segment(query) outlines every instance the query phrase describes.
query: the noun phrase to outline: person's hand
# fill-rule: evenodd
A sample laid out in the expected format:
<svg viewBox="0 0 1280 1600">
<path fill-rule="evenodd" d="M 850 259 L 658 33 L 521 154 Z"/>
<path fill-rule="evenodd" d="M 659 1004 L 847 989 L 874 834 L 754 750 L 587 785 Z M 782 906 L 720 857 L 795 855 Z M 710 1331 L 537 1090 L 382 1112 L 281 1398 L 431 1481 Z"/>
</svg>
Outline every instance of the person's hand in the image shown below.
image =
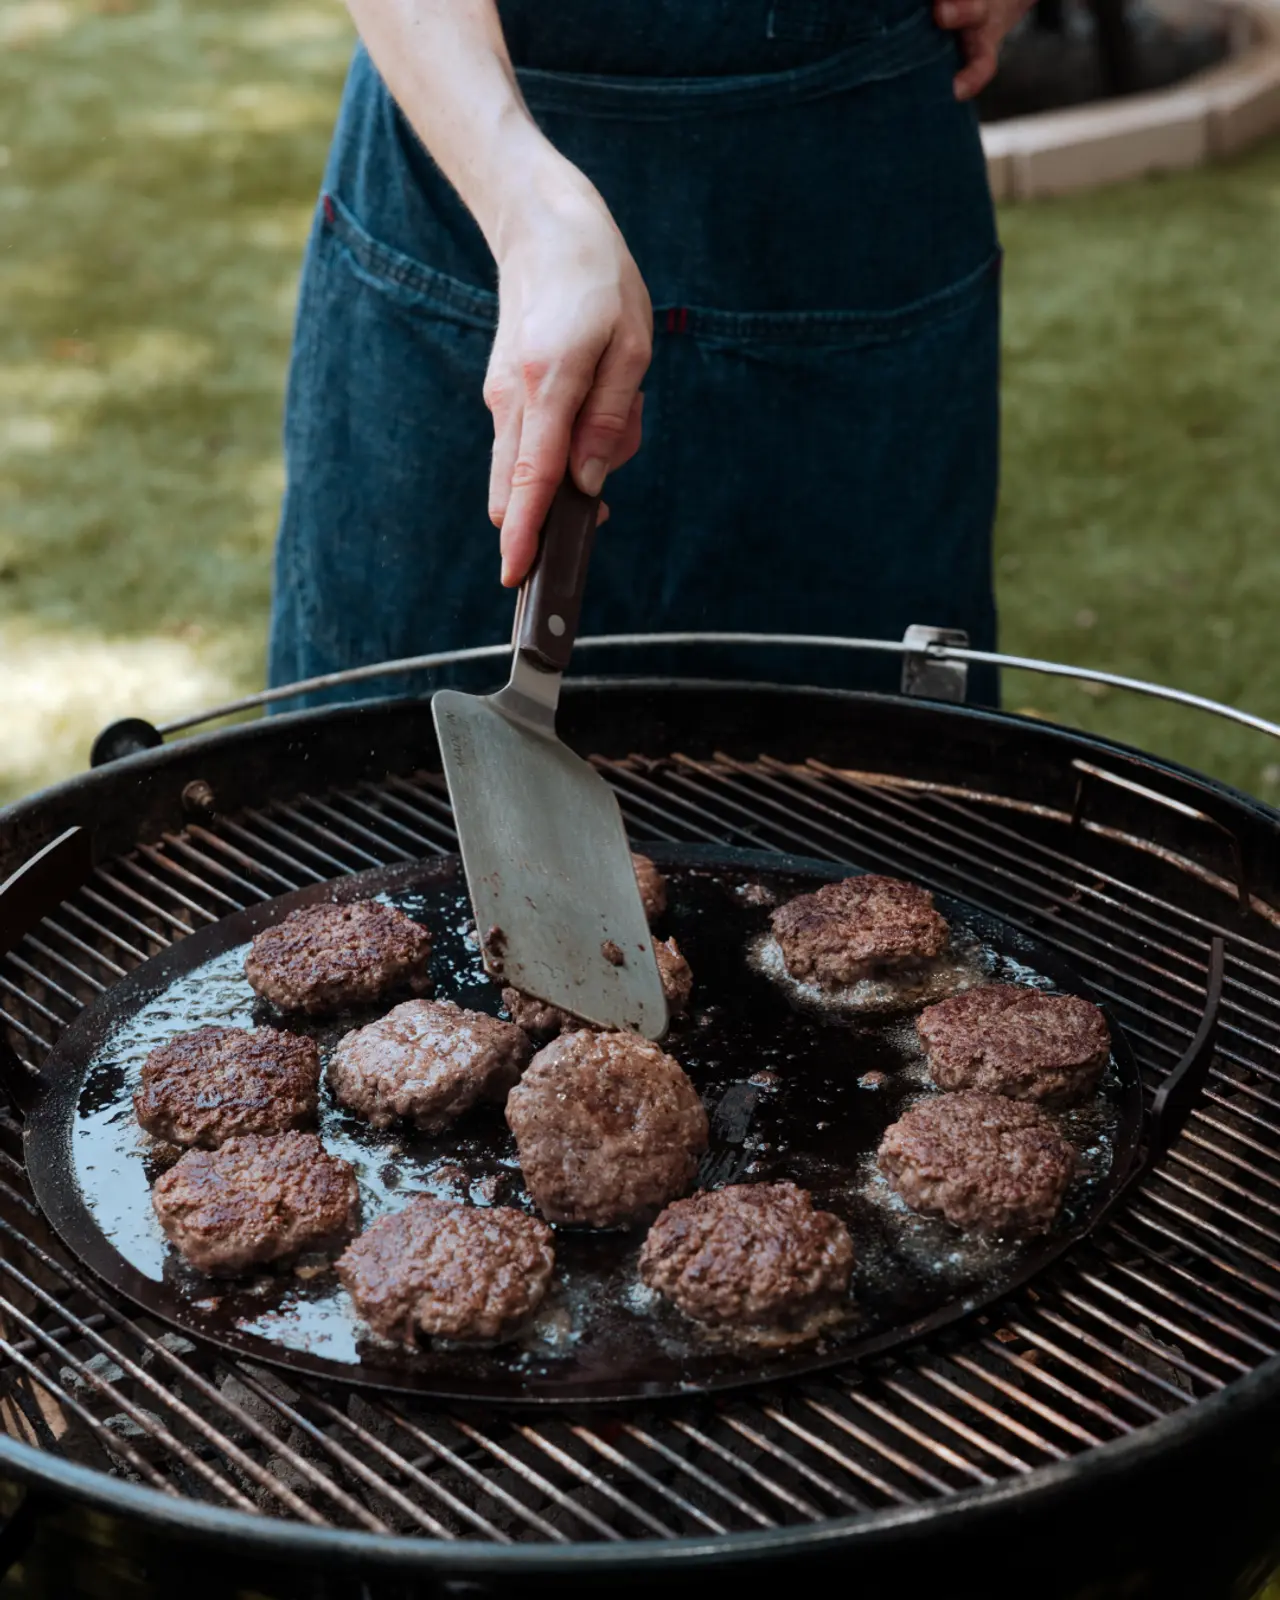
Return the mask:
<svg viewBox="0 0 1280 1600">
<path fill-rule="evenodd" d="M 966 63 L 954 80 L 955 93 L 958 100 L 969 100 L 981 92 L 995 76 L 1000 48 L 1006 36 L 1030 9 L 1035 0 L 934 0 L 934 17 L 938 27 L 960 33 Z"/>
<path fill-rule="evenodd" d="M 568 465 L 580 490 L 598 495 L 607 473 L 628 461 L 640 444 L 642 400 L 639 387 L 650 362 L 653 312 L 641 275 L 602 198 L 580 173 L 563 163 L 542 174 L 504 228 L 499 249 L 499 320 L 484 387 L 484 398 L 493 416 L 495 436 L 489 496 L 490 519 L 501 529 L 502 583 L 511 587 L 521 582 L 535 558 L 541 526 Z"/>
</svg>

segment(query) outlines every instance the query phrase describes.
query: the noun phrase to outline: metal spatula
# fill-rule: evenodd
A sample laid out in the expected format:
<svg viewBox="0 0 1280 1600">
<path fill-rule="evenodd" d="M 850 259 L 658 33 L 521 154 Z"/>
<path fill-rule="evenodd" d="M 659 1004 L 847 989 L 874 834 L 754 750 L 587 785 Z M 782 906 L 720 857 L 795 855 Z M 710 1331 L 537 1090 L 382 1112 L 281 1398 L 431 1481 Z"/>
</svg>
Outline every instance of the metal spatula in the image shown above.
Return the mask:
<svg viewBox="0 0 1280 1600">
<path fill-rule="evenodd" d="M 666 1030 L 667 1009 L 618 802 L 604 779 L 557 738 L 555 720 L 561 682 L 575 639 L 599 502 L 564 480 L 544 524 L 537 561 L 521 590 L 516 612 L 510 680 L 504 689 L 486 698 L 443 689 L 433 696 L 433 713 L 476 924 L 490 976 L 600 1026 L 629 1029 L 655 1040 Z"/>
</svg>

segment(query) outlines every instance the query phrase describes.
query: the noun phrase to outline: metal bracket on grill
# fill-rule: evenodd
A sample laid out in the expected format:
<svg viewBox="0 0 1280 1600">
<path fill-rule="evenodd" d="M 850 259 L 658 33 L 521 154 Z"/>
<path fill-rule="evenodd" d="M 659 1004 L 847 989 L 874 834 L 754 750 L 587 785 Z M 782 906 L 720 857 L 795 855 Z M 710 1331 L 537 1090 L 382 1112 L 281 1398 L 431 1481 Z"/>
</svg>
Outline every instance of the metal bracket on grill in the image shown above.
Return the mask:
<svg viewBox="0 0 1280 1600">
<path fill-rule="evenodd" d="M 903 639 L 904 650 L 901 675 L 901 693 L 908 696 L 959 704 L 965 702 L 967 691 L 968 665 L 965 661 L 944 660 L 928 653 L 926 646 L 939 645 L 966 648 L 969 642 L 967 633 L 961 630 L 934 627 L 923 625 L 911 625 L 906 629 Z"/>
<path fill-rule="evenodd" d="M 1090 1229 L 1090 1236 L 1096 1240 L 1105 1225 L 1145 1184 L 1183 1131 L 1193 1111 L 1197 1108 L 1214 1056 L 1225 970 L 1225 944 L 1221 935 L 1213 935 L 1210 946 L 1204 1007 L 1197 1030 L 1188 1048 L 1157 1091 L 1147 1119 L 1147 1134 L 1141 1154 L 1130 1176 L 1117 1189 Z"/>
<path fill-rule="evenodd" d="M 1121 1184 L 1090 1230 L 1095 1239 L 1105 1224 L 1147 1181 L 1183 1131 L 1199 1100 L 1213 1060 L 1225 974 L 1225 944 L 1221 935 L 1214 935 L 1210 944 L 1204 1008 L 1198 1028 L 1188 1048 L 1157 1091 L 1147 1120 L 1147 1135 L 1142 1153 L 1131 1175 Z"/>
<path fill-rule="evenodd" d="M 1242 847 L 1238 838 L 1232 830 L 1212 816 L 1183 802 L 1081 759 L 1074 759 L 1071 765 L 1077 776 L 1071 811 L 1070 826 L 1073 833 L 1078 833 L 1083 823 L 1087 789 L 1090 781 L 1103 782 L 1126 791 L 1210 828 L 1224 838 L 1230 852 L 1239 905 L 1243 911 L 1249 911 L 1251 903 Z"/>
<path fill-rule="evenodd" d="M 1146 1157 L 1138 1177 L 1147 1174 L 1165 1154 L 1180 1135 L 1200 1100 L 1213 1058 L 1225 972 L 1225 942 L 1219 934 L 1211 940 L 1205 1003 L 1199 1027 L 1187 1050 L 1160 1087 L 1151 1109 L 1151 1128 Z"/>
</svg>

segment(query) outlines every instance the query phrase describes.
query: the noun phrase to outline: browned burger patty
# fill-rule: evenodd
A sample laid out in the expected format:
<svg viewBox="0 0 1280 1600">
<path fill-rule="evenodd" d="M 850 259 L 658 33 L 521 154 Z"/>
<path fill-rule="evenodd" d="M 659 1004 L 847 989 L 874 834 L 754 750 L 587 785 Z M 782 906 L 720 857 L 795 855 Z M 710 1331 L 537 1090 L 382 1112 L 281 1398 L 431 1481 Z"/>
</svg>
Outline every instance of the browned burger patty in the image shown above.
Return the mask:
<svg viewBox="0 0 1280 1600">
<path fill-rule="evenodd" d="M 924 1009 L 916 1024 L 927 1050 L 931 1076 L 942 1090 L 977 1089 L 1016 1099 L 1061 1105 L 1073 1104 L 1092 1094 L 1109 1059 L 1110 1041 L 1106 1020 L 1098 1007 L 1075 995 L 1053 995 L 1015 985 L 988 985 L 970 990 Z"/>
<path fill-rule="evenodd" d="M 646 916 L 651 924 L 665 912 L 668 900 L 666 880 L 653 861 L 645 855 L 632 852 L 632 862 Z"/>
<path fill-rule="evenodd" d="M 207 1026 L 175 1037 L 151 1052 L 142 1066 L 140 1090 L 133 1096 L 137 1120 L 148 1133 L 173 1143 L 212 1149 L 234 1135 L 279 1133 L 314 1122 L 318 1103 L 319 1051 L 314 1040 L 270 1028 L 251 1031 L 229 1027 Z"/>
<path fill-rule="evenodd" d="M 564 1009 L 548 1004 L 511 987 L 503 989 L 503 1003 L 513 1022 L 530 1034 L 543 1037 L 593 1026 Z M 653 940 L 653 949 L 670 1015 L 680 1015 L 687 1009 L 693 990 L 693 971 L 672 937 L 665 941 Z"/>
<path fill-rule="evenodd" d="M 153 1205 L 164 1232 L 193 1267 L 210 1274 L 236 1274 L 251 1267 L 280 1262 L 304 1253 L 332 1249 L 350 1237 L 358 1225 L 359 1199 L 355 1171 L 349 1162 L 327 1154 L 316 1134 L 293 1131 L 274 1135 L 243 1135 L 232 1138 L 214 1151 L 190 1150 L 157 1180 L 152 1192 Z"/>
<path fill-rule="evenodd" d="M 814 1210 L 810 1194 L 789 1182 L 733 1186 L 676 1201 L 664 1210 L 649 1232 L 639 1258 L 640 1277 L 690 1317 L 711 1325 L 745 1327 L 796 1326 L 836 1303 L 847 1293 L 853 1262 L 853 1245 L 844 1223 L 831 1213 Z"/>
<path fill-rule="evenodd" d="M 707 1115 L 691 1082 L 678 1064 L 655 1045 L 629 1034 L 580 1031 L 561 1035 L 541 1050 L 508 1098 L 506 1116 L 515 1135 L 524 1180 L 541 1213 L 551 1222 L 610 1227 L 642 1221 L 689 1186 L 708 1140 Z"/>
<path fill-rule="evenodd" d="M 371 1001 L 401 986 L 418 995 L 429 987 L 428 968 L 432 940 L 427 930 L 399 910 L 379 902 L 358 902 L 348 905 L 325 903 L 302 908 L 254 938 L 244 969 L 251 988 L 283 1010 L 320 1014 Z"/>
<path fill-rule="evenodd" d="M 949 940 L 948 925 L 934 907 L 932 895 L 921 887 L 889 877 L 868 874 L 826 884 L 783 905 L 772 914 L 773 931 L 788 971 L 796 979 L 829 988 L 844 986 L 937 958 L 946 950 Z"/>
<path fill-rule="evenodd" d="M 449 1001 L 407 1000 L 373 1024 L 345 1036 L 334 1053 L 328 1067 L 328 1083 L 338 1101 L 366 1118 L 376 1128 L 388 1128 L 398 1119 L 408 1119 L 425 1131 L 439 1131 L 482 1098 L 501 1103 L 532 1055 L 533 1046 L 521 1028 Z"/>
<path fill-rule="evenodd" d="M 399 1212 L 382 1217 L 349 1246 L 337 1263 L 338 1275 L 364 1321 L 379 1336 L 412 1345 L 418 1333 L 459 1340 L 494 1340 L 516 1331 L 541 1302 L 552 1277 L 555 1259 L 551 1231 L 540 1221 L 514 1209 L 469 1207 L 420 1195 Z"/>
<path fill-rule="evenodd" d="M 1053 1224 L 1076 1168 L 1075 1151 L 1038 1107 L 996 1095 L 969 1090 L 932 1097 L 917 1104 L 886 1131 L 878 1151 L 878 1163 L 887 1180 L 913 1210 L 942 1217 L 961 1228 L 984 1233 L 1041 1234 Z"/>
</svg>

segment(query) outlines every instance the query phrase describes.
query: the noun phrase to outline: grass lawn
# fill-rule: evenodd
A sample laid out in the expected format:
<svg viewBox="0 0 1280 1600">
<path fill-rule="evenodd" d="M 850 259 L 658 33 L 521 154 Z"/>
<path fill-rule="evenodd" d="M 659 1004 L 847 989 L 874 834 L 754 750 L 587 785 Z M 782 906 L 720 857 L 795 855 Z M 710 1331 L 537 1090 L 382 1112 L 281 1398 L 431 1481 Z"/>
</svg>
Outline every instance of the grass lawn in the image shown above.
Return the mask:
<svg viewBox="0 0 1280 1600">
<path fill-rule="evenodd" d="M 0 802 L 80 767 L 93 731 L 116 714 L 174 715 L 260 684 L 272 533 L 280 485 L 279 414 L 296 270 L 349 47 L 348 22 L 332 0 L 0 0 Z M 999 538 L 1000 588 L 1008 649 L 1150 676 L 1280 719 L 1280 666 L 1270 635 L 1280 564 L 1280 145 L 1230 166 L 1059 203 L 1009 209 L 1005 487 Z M 1029 678 L 1009 681 L 1008 704 L 1164 751 L 1280 801 L 1280 754 L 1266 740 L 1127 697 Z"/>
</svg>

